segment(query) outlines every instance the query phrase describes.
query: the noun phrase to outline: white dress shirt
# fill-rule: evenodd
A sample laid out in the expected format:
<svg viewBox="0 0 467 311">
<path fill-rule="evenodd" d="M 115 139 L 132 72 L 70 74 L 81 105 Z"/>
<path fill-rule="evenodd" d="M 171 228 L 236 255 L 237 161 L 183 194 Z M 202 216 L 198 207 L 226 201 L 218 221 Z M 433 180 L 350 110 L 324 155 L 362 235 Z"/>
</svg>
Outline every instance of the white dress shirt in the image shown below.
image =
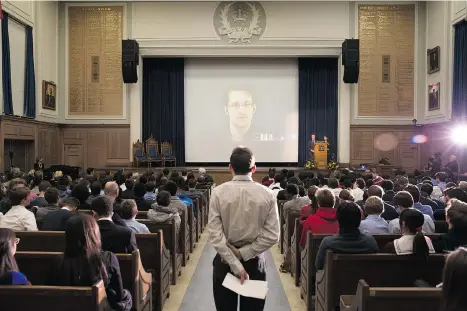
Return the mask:
<svg viewBox="0 0 467 311">
<path fill-rule="evenodd" d="M 209 222 L 208 227 L 210 236 L 209 240 L 224 261 L 228 263 L 233 273 L 238 275 L 244 268 L 242 264 L 226 244 L 228 242 L 239 249 L 243 262 L 251 259 L 263 253 L 278 242 L 280 234 L 277 201 L 270 189 L 253 181 L 250 175 L 236 175 L 231 182 L 224 183 L 213 189 L 210 201 Z"/>
<path fill-rule="evenodd" d="M 14 231 L 38 231 L 35 215 L 32 212 L 27 210 L 24 206 L 16 205 L 11 208 L 5 215 L 0 214 L 0 228 L 6 228 L 10 229 Z"/>
</svg>

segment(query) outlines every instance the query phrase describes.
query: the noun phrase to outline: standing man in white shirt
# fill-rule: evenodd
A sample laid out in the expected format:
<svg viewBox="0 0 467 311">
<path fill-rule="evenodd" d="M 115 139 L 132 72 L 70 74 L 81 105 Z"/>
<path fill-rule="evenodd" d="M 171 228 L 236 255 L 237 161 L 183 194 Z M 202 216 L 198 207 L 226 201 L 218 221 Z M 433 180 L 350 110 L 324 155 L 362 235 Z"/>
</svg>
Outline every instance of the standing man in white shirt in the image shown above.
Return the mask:
<svg viewBox="0 0 467 311">
<path fill-rule="evenodd" d="M 13 189 L 10 193 L 9 197 L 12 206 L 10 210 L 4 215 L 0 213 L 0 228 L 6 228 L 10 229 L 14 231 L 38 231 L 35 215 L 31 211 L 27 210 L 25 206 L 29 206 L 28 194 L 29 196 L 29 189 L 25 187 L 21 187 Z"/>
<path fill-rule="evenodd" d="M 241 283 L 248 279 L 265 281 L 266 277 L 266 265 L 264 253 L 279 241 L 280 230 L 279 225 L 277 202 L 271 190 L 253 181 L 252 175 L 256 170 L 254 155 L 247 147 L 236 147 L 231 154 L 229 168 L 233 176 L 233 180 L 217 187 L 211 192 L 209 222 L 208 226 L 210 236 L 209 240 L 217 252 L 213 262 L 213 293 L 217 311 L 237 310 L 238 295 L 221 285 L 228 272 L 239 277 Z M 265 300 L 240 296 L 240 310 L 251 310 L 260 311 L 264 309 Z"/>
</svg>

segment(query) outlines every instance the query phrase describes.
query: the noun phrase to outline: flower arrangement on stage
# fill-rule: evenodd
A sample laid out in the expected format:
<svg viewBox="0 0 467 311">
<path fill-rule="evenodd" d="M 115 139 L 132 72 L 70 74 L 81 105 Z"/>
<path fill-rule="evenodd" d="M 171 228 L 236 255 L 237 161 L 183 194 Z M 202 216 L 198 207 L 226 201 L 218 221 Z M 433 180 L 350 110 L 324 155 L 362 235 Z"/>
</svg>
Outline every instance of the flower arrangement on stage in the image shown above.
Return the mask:
<svg viewBox="0 0 467 311">
<path fill-rule="evenodd" d="M 337 170 L 339 168 L 339 164 L 333 160 L 330 160 L 328 163 L 327 168 L 332 171 Z"/>
<path fill-rule="evenodd" d="M 313 160 L 313 162 L 309 160 L 305 163 L 305 166 L 303 166 L 307 169 L 316 169 L 317 167 L 316 163 Z"/>
</svg>

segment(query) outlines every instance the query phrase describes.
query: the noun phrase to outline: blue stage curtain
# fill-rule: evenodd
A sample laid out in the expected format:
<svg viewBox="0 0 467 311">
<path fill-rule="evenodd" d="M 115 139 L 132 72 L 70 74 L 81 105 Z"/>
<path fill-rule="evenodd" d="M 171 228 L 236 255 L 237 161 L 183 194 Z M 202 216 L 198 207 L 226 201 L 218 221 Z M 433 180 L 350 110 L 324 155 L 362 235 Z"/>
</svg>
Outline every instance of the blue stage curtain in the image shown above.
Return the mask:
<svg viewBox="0 0 467 311">
<path fill-rule="evenodd" d="M 453 81 L 452 106 L 452 114 L 453 118 L 458 117 L 467 117 L 467 22 L 464 21 L 455 25 L 454 46 Z"/>
<path fill-rule="evenodd" d="M 24 116 L 35 118 L 36 116 L 36 99 L 35 76 L 34 61 L 33 38 L 33 30 L 31 26 L 26 26 L 26 61 L 25 72 L 24 95 Z"/>
<path fill-rule="evenodd" d="M 174 154 L 177 160 L 177 165 L 185 165 L 185 138 L 184 115 L 184 58 L 144 58 L 143 63 L 143 85 L 142 126 L 143 142 L 152 134 L 160 143 L 167 141 L 172 144 Z"/>
<path fill-rule="evenodd" d="M 1 22 L 2 28 L 2 79 L 3 101 L 3 113 L 6 114 L 12 115 L 13 113 L 12 88 L 11 87 L 11 73 L 10 50 L 9 38 L 8 21 L 8 13 L 3 11 L 3 18 Z"/>
<path fill-rule="evenodd" d="M 299 132 L 298 136 L 299 140 L 299 148 L 298 157 L 299 165 L 304 165 L 308 157 L 308 144 L 311 134 L 315 133 L 317 140 L 321 141 L 326 135 L 330 144 L 330 153 L 334 154 L 337 160 L 338 99 L 338 58 L 299 58 Z"/>
</svg>

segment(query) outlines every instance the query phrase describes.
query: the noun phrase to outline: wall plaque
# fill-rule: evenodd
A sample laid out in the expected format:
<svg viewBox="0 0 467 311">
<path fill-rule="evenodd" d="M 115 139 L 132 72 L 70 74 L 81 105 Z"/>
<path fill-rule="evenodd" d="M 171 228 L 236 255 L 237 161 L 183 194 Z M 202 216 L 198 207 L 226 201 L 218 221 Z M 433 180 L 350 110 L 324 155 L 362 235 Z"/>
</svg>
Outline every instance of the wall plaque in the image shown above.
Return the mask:
<svg viewBox="0 0 467 311">
<path fill-rule="evenodd" d="M 98 7 L 98 6 L 75 7 L 71 6 L 68 11 L 68 116 L 123 116 L 123 85 L 121 68 L 123 24 L 123 6 Z"/>
<path fill-rule="evenodd" d="M 360 45 L 360 72 L 358 88 L 358 116 L 397 117 L 412 117 L 414 113 L 414 53 L 415 31 L 415 5 L 365 5 L 358 6 L 358 21 Z"/>
</svg>

